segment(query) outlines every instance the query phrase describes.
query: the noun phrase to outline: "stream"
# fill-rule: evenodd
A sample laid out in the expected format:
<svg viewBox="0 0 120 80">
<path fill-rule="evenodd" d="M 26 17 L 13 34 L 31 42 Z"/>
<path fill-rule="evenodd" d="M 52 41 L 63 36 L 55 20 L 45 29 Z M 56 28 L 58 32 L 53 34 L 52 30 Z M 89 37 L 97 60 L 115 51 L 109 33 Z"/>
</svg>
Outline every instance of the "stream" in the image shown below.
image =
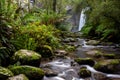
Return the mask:
<svg viewBox="0 0 120 80">
<path fill-rule="evenodd" d="M 99 71 L 97 71 L 92 67 L 88 65 L 80 65 L 75 62 L 73 58 L 69 57 L 65 58 L 57 58 L 52 60 L 52 61 L 42 64 L 41 65 L 40 67 L 48 70 L 49 75 L 44 76 L 43 80 L 120 80 L 120 74 L 111 74 L 103 73 Z M 97 46 L 91 45 L 87 45 L 86 43 L 88 42 L 84 39 L 79 38 L 81 37 L 76 37 L 76 38 L 73 36 L 70 37 L 67 37 L 63 40 L 68 43 L 64 43 L 67 44 L 76 46 L 76 51 L 75 49 L 74 55 L 78 57 L 85 58 L 87 57 L 86 52 L 89 52 L 93 50 L 99 50 L 103 52 L 108 53 L 120 54 L 119 52 L 120 52 L 119 48 L 116 48 L 117 44 L 113 45 L 95 45 Z M 89 9 L 90 8 L 85 8 L 84 10 L 83 8 L 80 15 L 79 26 L 77 30 L 75 30 L 76 33 L 76 31 L 80 31 L 85 24 L 86 20 L 86 15 L 84 13 L 85 11 Z M 86 67 L 91 73 L 91 77 L 85 78 L 84 79 L 79 76 L 78 73 L 82 67 Z M 69 42 L 69 39 L 75 39 L 76 41 Z M 72 31 L 74 32 L 74 30 Z"/>
<path fill-rule="evenodd" d="M 75 62 L 74 61 L 72 58 L 69 57 L 65 58 L 59 58 L 55 59 L 52 61 L 47 63 L 41 64 L 42 69 L 43 68 L 47 68 L 51 70 L 57 74 L 53 76 L 45 76 L 43 80 L 115 80 L 120 80 L 120 75 L 118 74 L 108 74 L 97 71 L 92 67 L 88 65 L 79 65 Z M 86 51 L 90 51 L 94 49 L 98 49 L 106 52 L 109 51 L 107 52 L 112 52 L 110 51 L 118 53 L 116 49 L 115 51 L 114 48 L 116 46 L 106 46 L 98 45 L 94 46 L 90 45 L 86 45 L 86 41 L 83 39 L 78 39 L 78 41 L 77 42 L 73 42 L 74 45 L 81 45 L 81 46 L 76 48 L 75 54 L 76 56 L 84 58 L 88 56 L 85 55 Z M 86 67 L 90 72 L 91 70 L 91 77 L 87 78 L 84 79 L 79 76 L 78 73 L 81 67 Z M 71 63 L 72 61 L 74 65 L 71 65 Z M 104 79 L 103 78 L 104 76 L 106 78 Z M 101 78 L 102 76 L 102 79 Z"/>
</svg>

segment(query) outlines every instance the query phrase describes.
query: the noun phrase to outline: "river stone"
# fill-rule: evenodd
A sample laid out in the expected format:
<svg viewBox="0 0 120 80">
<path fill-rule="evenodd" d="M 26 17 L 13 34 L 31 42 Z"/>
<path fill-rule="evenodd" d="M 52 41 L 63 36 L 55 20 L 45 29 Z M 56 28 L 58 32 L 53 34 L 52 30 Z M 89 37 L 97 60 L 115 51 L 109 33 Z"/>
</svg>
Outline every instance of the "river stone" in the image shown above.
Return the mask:
<svg viewBox="0 0 120 80">
<path fill-rule="evenodd" d="M 0 66 L 0 80 L 5 80 L 9 77 L 13 76 L 13 73 L 8 69 Z"/>
<path fill-rule="evenodd" d="M 70 39 L 68 38 L 64 39 L 63 38 L 62 42 L 67 43 L 71 42 L 70 41 Z"/>
<path fill-rule="evenodd" d="M 50 77 L 57 76 L 59 74 L 51 69 L 47 68 L 43 68 L 44 72 L 45 72 L 45 76 Z"/>
<path fill-rule="evenodd" d="M 76 62 L 80 65 L 88 65 L 93 66 L 95 63 L 93 59 L 91 58 L 76 58 L 75 61 Z"/>
<path fill-rule="evenodd" d="M 101 52 L 97 50 L 91 50 L 92 51 L 88 51 L 86 54 L 93 57 L 98 58 L 102 57 L 102 52 Z"/>
<path fill-rule="evenodd" d="M 55 56 L 59 57 L 63 57 L 67 55 L 68 53 L 64 50 L 56 50 L 55 52 Z"/>
<path fill-rule="evenodd" d="M 100 41 L 94 40 L 90 40 L 85 44 L 90 45 L 97 45 L 101 42 Z"/>
<path fill-rule="evenodd" d="M 30 80 L 42 80 L 45 74 L 43 70 L 39 68 L 30 66 L 14 66 L 9 69 L 16 75 L 21 74 L 22 74 L 26 75 L 29 79 Z"/>
<path fill-rule="evenodd" d="M 92 73 L 92 76 L 90 76 L 96 80 L 107 80 L 108 79 L 106 75 L 102 73 L 98 73 L 100 72 L 96 73 Z"/>
<path fill-rule="evenodd" d="M 37 66 L 38 67 L 40 65 L 41 55 L 33 51 L 29 50 L 22 49 L 16 52 L 15 53 L 12 57 L 12 62 L 16 63 L 14 62 L 20 62 L 21 65 L 26 65 Z"/>
<path fill-rule="evenodd" d="M 115 59 L 116 55 L 114 54 L 103 54 L 103 57 L 107 59 Z"/>
<path fill-rule="evenodd" d="M 118 73 L 116 72 L 120 71 L 120 67 L 119 69 L 120 65 L 120 59 L 111 59 L 109 60 L 104 60 L 100 61 L 96 64 L 94 66 L 95 69 L 102 72 L 109 73 Z"/>
<path fill-rule="evenodd" d="M 12 76 L 14 77 L 10 77 L 6 80 L 30 80 L 23 74 L 19 74 L 21 75 Z"/>
<path fill-rule="evenodd" d="M 81 68 L 78 74 L 79 74 L 80 77 L 83 78 L 91 77 L 91 72 L 85 68 Z"/>
</svg>

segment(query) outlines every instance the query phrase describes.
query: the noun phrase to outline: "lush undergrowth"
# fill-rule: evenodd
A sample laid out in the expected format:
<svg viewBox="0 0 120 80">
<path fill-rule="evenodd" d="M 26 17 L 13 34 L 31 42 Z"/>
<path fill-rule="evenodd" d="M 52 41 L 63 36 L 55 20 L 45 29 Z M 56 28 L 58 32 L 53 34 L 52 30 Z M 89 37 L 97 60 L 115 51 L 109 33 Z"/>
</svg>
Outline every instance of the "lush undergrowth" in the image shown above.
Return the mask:
<svg viewBox="0 0 120 80">
<path fill-rule="evenodd" d="M 14 53 L 16 51 L 20 49 L 25 49 L 32 50 L 36 51 L 40 46 L 40 48 L 45 45 L 46 45 L 50 46 L 53 50 L 59 47 L 60 43 L 59 42 L 59 38 L 60 30 L 58 30 L 58 26 L 62 31 L 63 27 L 61 29 L 59 26 L 61 23 L 62 25 L 65 19 L 65 14 L 55 12 L 50 9 L 49 11 L 43 7 L 41 8 L 34 7 L 31 9 L 28 8 L 28 9 L 22 7 L 15 2 L 11 0 L 1 0 L 0 3 L 0 39 L 0 65 L 5 66 L 9 65 L 9 63 L 6 63 Z M 67 26 L 61 25 L 65 27 Z M 4 61 L 6 62 L 1 62 Z M 67 30 L 66 28 L 65 30 Z"/>
</svg>

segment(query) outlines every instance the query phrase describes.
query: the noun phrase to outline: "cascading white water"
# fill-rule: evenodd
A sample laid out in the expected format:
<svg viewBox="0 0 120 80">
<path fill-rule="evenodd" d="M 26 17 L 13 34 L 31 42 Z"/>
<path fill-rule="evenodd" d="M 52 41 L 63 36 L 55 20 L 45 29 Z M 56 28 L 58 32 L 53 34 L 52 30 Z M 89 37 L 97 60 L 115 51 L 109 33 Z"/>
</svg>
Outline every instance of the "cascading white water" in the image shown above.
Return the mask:
<svg viewBox="0 0 120 80">
<path fill-rule="evenodd" d="M 79 24 L 78 31 L 81 31 L 82 27 L 85 25 L 86 19 L 86 14 L 85 16 L 84 12 L 89 9 L 88 7 L 84 9 L 82 9 L 80 16 Z"/>
</svg>

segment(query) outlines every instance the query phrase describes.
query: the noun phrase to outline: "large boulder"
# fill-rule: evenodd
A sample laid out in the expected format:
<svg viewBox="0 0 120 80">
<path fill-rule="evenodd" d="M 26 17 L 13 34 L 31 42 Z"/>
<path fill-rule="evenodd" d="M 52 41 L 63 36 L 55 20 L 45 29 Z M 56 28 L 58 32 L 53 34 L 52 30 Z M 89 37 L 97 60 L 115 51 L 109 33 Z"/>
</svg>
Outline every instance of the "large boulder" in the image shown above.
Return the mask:
<svg viewBox="0 0 120 80">
<path fill-rule="evenodd" d="M 29 50 L 22 49 L 16 52 L 15 53 L 12 57 L 11 63 L 12 62 L 13 63 L 20 62 L 21 65 L 25 65 L 38 66 L 40 65 L 41 55 L 33 51 Z"/>
<path fill-rule="evenodd" d="M 19 74 L 21 75 L 12 76 L 14 77 L 10 77 L 6 80 L 30 80 L 23 74 Z"/>
<path fill-rule="evenodd" d="M 30 66 L 14 66 L 9 69 L 16 75 L 21 74 L 22 74 L 26 75 L 29 79 L 30 80 L 42 80 L 45 74 L 43 70 L 39 68 Z"/>
<path fill-rule="evenodd" d="M 9 69 L 5 68 L 4 68 L 0 66 L 0 80 L 5 80 L 9 77 L 13 76 L 13 74 Z"/>
<path fill-rule="evenodd" d="M 88 65 L 93 66 L 95 63 L 93 59 L 91 58 L 76 58 L 75 61 L 76 62 L 80 65 Z"/>
<path fill-rule="evenodd" d="M 120 59 L 111 59 L 109 60 L 104 60 L 100 61 L 96 64 L 94 66 L 95 69 L 102 72 L 109 73 L 118 73 L 120 70 Z"/>
</svg>

